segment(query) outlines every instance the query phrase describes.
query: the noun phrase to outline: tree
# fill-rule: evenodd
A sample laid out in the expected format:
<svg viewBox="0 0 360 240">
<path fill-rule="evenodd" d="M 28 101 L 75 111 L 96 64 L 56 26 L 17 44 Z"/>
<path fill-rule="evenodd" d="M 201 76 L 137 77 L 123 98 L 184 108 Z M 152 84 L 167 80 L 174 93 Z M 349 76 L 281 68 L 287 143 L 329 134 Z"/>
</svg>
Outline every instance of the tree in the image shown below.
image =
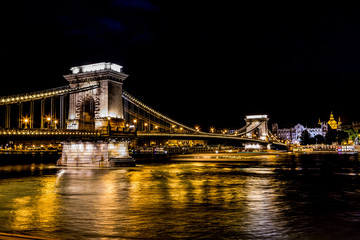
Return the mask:
<svg viewBox="0 0 360 240">
<path fill-rule="evenodd" d="M 336 142 L 336 143 L 340 144 L 344 141 L 347 141 L 349 137 L 349 134 L 343 131 L 333 130 L 329 130 L 326 135 L 325 137 L 325 141 L 327 144 L 331 144 Z"/>
<path fill-rule="evenodd" d="M 359 131 L 352 128 L 350 128 L 342 130 L 345 132 L 349 135 L 349 139 L 355 141 L 355 140 L 358 136 L 359 135 Z"/>
<path fill-rule="evenodd" d="M 325 139 L 324 136 L 320 135 L 316 135 L 314 138 L 314 140 L 316 144 L 320 144 L 325 143 Z"/>
<path fill-rule="evenodd" d="M 312 143 L 310 135 L 308 131 L 306 130 L 304 130 L 301 135 L 300 137 L 301 145 L 307 145 Z"/>
</svg>

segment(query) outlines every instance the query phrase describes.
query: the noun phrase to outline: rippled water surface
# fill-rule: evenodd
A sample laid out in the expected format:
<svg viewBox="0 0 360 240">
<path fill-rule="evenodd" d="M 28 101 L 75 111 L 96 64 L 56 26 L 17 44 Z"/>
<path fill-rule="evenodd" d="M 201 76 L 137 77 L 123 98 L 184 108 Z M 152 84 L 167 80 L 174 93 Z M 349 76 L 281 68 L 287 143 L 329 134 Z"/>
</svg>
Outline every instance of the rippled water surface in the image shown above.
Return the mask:
<svg viewBox="0 0 360 240">
<path fill-rule="evenodd" d="M 17 233 L 62 239 L 360 239 L 360 155 L 263 155 L 239 157 L 236 162 L 233 155 L 230 162 L 217 162 L 193 161 L 140 164 L 136 167 L 109 169 L 57 168 L 51 165 L 0 166 L 0 232 Z"/>
</svg>

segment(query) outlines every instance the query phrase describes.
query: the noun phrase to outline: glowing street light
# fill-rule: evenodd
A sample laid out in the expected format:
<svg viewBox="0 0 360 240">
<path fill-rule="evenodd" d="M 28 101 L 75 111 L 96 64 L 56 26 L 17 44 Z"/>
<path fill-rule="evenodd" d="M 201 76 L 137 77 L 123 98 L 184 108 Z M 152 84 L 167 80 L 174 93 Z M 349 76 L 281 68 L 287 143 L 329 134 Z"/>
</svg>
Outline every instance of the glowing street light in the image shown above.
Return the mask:
<svg viewBox="0 0 360 240">
<path fill-rule="evenodd" d="M 47 123 L 47 127 L 50 128 L 51 118 L 52 117 L 46 116 L 45 119 Z"/>
<path fill-rule="evenodd" d="M 135 119 L 133 120 L 134 126 L 134 130 L 137 131 L 137 119 Z"/>
<path fill-rule="evenodd" d="M 28 124 L 30 123 L 30 119 L 26 117 L 25 116 L 22 120 L 22 121 L 24 124 L 24 128 L 28 128 Z"/>
</svg>

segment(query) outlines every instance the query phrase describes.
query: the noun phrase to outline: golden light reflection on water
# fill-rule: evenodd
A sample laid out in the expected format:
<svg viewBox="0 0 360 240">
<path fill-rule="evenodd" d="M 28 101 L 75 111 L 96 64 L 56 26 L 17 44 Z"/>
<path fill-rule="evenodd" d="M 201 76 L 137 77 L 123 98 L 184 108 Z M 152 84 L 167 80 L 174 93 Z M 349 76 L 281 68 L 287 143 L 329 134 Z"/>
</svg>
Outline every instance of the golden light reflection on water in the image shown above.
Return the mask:
<svg viewBox="0 0 360 240">
<path fill-rule="evenodd" d="M 33 229 L 42 229 L 51 232 L 56 230 L 57 222 L 57 217 L 59 214 L 59 198 L 56 185 L 56 176 L 49 176 L 42 178 L 40 182 L 31 182 L 26 186 L 27 188 L 25 192 L 18 192 L 19 195 L 30 193 L 31 195 L 18 196 L 14 197 L 11 204 L 12 211 L 11 212 L 11 219 L 10 224 L 12 229 L 19 231 Z"/>
<path fill-rule="evenodd" d="M 140 166 L 135 168 L 110 170 L 92 169 L 63 169 L 58 171 L 56 175 L 26 179 L 26 185 L 20 184 L 20 180 L 14 180 L 7 183 L 10 214 L 9 228 L 15 231 L 27 231 L 31 230 L 51 232 L 56 232 L 65 226 L 71 226 L 73 236 L 81 239 L 82 235 L 100 236 L 145 237 L 156 237 L 161 231 L 188 232 L 194 231 L 193 225 L 197 225 L 198 229 L 229 227 L 242 229 L 249 232 L 257 230 L 262 226 L 261 232 L 266 233 L 269 228 L 278 230 L 279 226 L 273 222 L 282 217 L 274 202 L 276 198 L 273 182 L 268 179 L 248 177 L 237 174 L 236 168 L 225 165 L 219 166 L 215 163 L 184 163 L 182 164 L 169 164 L 154 166 Z M 159 228 L 166 222 L 169 229 Z M 246 224 L 238 225 L 243 220 Z"/>
<path fill-rule="evenodd" d="M 139 165 L 133 168 L 101 169 L 67 168 L 57 170 L 52 175 L 23 177 L 16 179 L 0 180 L 0 222 L 4 223 L 0 228 L 0 232 L 5 230 L 18 232 L 31 231 L 43 232 L 43 236 L 57 237 L 62 239 L 153 238 L 160 239 L 197 237 L 206 239 L 221 235 L 225 238 L 232 238 L 234 233 L 237 239 L 286 239 L 288 229 L 286 211 L 290 208 L 284 200 L 284 184 L 275 175 L 276 157 L 259 158 L 253 163 L 238 162 L 234 163 L 196 162 Z"/>
<path fill-rule="evenodd" d="M 277 193 L 278 186 L 271 179 L 267 178 L 262 178 L 254 177 L 247 180 L 247 187 L 244 189 L 247 200 L 246 199 L 247 206 L 245 211 L 246 215 L 246 231 L 250 234 L 256 236 L 265 236 L 271 239 L 277 235 L 281 232 L 285 231 L 285 227 L 282 221 L 278 220 L 283 218 L 283 211 L 285 206 L 277 204 L 279 196 L 281 198 L 281 194 Z"/>
</svg>

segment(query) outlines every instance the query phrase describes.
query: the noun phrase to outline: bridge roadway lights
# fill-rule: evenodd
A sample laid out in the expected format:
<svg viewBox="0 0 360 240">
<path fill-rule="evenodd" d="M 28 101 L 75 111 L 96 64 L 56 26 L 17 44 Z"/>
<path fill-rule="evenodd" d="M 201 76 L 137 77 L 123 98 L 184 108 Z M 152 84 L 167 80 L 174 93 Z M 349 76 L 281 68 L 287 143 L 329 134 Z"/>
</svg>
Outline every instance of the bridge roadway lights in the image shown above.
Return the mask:
<svg viewBox="0 0 360 240">
<path fill-rule="evenodd" d="M 135 162 L 133 158 L 130 157 L 128 149 L 129 141 L 124 139 L 120 140 L 110 138 L 110 139 L 99 140 L 95 141 L 68 141 L 63 143 L 62 155 L 58 162 L 58 165 L 63 166 L 70 166 L 93 167 L 103 167 L 126 166 L 135 166 Z"/>
</svg>

